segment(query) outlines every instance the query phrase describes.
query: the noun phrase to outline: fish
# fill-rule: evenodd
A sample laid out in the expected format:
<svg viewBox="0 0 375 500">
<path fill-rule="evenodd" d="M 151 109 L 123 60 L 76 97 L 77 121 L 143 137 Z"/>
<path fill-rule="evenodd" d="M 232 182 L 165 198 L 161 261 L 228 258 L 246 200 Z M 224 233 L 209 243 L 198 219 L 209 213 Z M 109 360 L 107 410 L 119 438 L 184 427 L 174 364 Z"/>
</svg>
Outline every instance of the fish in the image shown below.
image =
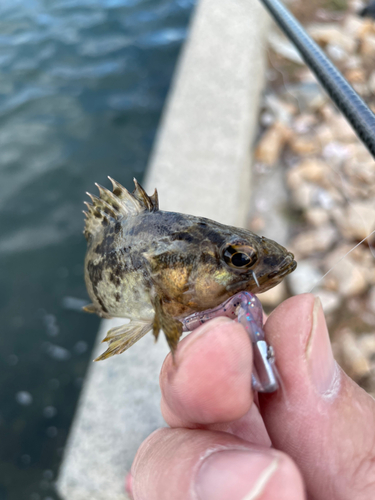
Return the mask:
<svg viewBox="0 0 375 500">
<path fill-rule="evenodd" d="M 87 249 L 84 265 L 85 284 L 92 303 L 84 308 L 85 311 L 98 314 L 102 318 L 128 318 L 130 322 L 110 330 L 102 342 L 108 342 L 108 349 L 95 360 L 102 360 L 125 351 L 152 329 L 156 341 L 162 329 L 173 356 L 183 331 L 183 319 L 203 311 L 214 309 L 238 293 L 247 292 L 254 294 L 265 292 L 279 283 L 297 267 L 293 254 L 281 245 L 272 240 L 248 230 L 227 225 L 202 217 L 160 210 L 157 190 L 150 196 L 134 178 L 135 190 L 130 192 L 116 181 L 109 177 L 113 187 L 111 191 L 97 184 L 99 196 L 88 194 L 92 203 L 85 202 L 87 207 L 84 234 L 87 241 Z"/>
</svg>

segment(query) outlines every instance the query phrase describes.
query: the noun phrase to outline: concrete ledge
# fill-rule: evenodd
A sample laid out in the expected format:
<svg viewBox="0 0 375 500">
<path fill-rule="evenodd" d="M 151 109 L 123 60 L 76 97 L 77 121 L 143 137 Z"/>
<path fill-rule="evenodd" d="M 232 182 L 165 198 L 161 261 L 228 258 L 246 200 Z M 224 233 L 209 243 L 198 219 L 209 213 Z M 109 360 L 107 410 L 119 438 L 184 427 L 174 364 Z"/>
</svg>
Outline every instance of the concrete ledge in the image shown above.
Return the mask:
<svg viewBox="0 0 375 500">
<path fill-rule="evenodd" d="M 265 37 L 269 21 L 268 16 L 258 0 L 201 0 L 197 7 L 189 39 L 186 43 L 161 124 L 147 176 L 147 188 L 158 187 L 162 209 L 177 211 L 206 216 L 227 224 L 245 224 L 249 203 L 251 150 L 254 137 L 254 127 L 257 122 L 259 96 L 263 86 L 265 55 Z"/>
<path fill-rule="evenodd" d="M 267 15 L 257 0 L 200 0 L 194 16 L 189 39 L 185 45 L 161 124 L 146 178 L 145 186 L 149 193 L 157 186 L 159 192 L 161 208 L 205 216 L 227 224 L 243 225 L 249 205 L 251 150 L 258 111 L 259 95 L 263 85 L 264 65 L 264 39 L 268 24 Z M 160 395 L 158 381 L 160 367 L 168 349 L 162 337 L 155 346 L 151 335 L 147 335 L 126 353 L 104 362 L 92 364 L 89 370 L 67 446 L 57 486 L 60 494 L 65 500 L 125 500 L 124 479 L 139 445 L 155 429 L 164 425 L 159 408 Z M 104 350 L 99 341 L 108 329 L 124 321 L 103 321 L 92 358 Z"/>
</svg>

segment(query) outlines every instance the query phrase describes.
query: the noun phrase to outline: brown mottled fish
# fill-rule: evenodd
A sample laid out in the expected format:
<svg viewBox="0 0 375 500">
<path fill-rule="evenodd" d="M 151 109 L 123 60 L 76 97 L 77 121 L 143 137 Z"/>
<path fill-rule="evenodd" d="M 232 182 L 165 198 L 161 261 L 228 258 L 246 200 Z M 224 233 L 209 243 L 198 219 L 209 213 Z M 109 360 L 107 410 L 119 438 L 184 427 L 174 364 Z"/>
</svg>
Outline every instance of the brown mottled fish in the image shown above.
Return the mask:
<svg viewBox="0 0 375 500">
<path fill-rule="evenodd" d="M 107 351 L 96 359 L 100 360 L 123 352 L 151 330 L 157 339 L 160 328 L 164 331 L 170 350 L 174 352 L 182 332 L 182 319 L 194 313 L 214 308 L 239 292 L 261 293 L 275 286 L 296 267 L 293 254 L 272 240 L 257 235 L 250 231 L 226 225 L 201 217 L 159 210 L 157 190 L 149 197 L 135 179 L 135 190 L 131 193 L 111 178 L 113 192 L 97 185 L 100 197 L 89 195 L 93 204 L 86 203 L 88 209 L 84 232 L 88 245 L 85 261 L 85 280 L 92 304 L 84 309 L 105 318 L 118 317 L 129 318 L 131 322 L 110 330 L 104 340 L 110 343 Z"/>
</svg>

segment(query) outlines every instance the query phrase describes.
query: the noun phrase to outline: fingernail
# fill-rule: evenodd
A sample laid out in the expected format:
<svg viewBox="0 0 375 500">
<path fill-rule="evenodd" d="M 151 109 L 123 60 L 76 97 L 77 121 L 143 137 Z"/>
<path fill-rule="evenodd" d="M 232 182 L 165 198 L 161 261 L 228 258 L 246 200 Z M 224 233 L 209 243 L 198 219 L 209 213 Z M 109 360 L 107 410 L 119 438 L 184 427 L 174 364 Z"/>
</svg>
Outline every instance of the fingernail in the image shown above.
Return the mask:
<svg viewBox="0 0 375 500">
<path fill-rule="evenodd" d="M 204 324 L 203 324 L 192 333 L 180 342 L 180 346 L 178 354 L 181 355 L 194 344 L 194 342 L 207 332 L 212 330 L 215 326 L 221 323 L 232 322 L 231 319 L 224 316 L 220 316 L 211 320 Z"/>
<path fill-rule="evenodd" d="M 312 326 L 306 349 L 306 357 L 308 362 L 311 380 L 320 394 L 324 394 L 332 388 L 336 372 L 336 363 L 333 356 L 329 335 L 320 298 L 316 296 L 314 303 L 312 314 Z"/>
<path fill-rule="evenodd" d="M 264 490 L 277 469 L 279 461 L 277 457 L 270 454 L 263 454 L 257 451 L 252 452 L 244 450 L 226 450 L 213 453 L 204 460 L 198 472 L 195 488 L 196 494 L 199 500 L 254 500 L 260 496 Z"/>
</svg>

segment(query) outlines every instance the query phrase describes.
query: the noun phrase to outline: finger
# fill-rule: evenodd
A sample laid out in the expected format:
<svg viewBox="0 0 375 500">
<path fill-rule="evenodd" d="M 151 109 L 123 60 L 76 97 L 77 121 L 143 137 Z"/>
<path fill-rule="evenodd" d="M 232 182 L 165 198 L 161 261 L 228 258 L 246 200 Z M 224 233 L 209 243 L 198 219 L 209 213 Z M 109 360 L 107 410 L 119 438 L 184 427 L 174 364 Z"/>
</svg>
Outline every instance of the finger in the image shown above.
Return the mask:
<svg viewBox="0 0 375 500">
<path fill-rule="evenodd" d="M 322 308 L 319 299 L 308 293 L 288 299 L 272 313 L 265 325 L 265 331 L 269 342 L 275 349 L 277 365 L 284 388 L 275 395 L 260 396 L 261 410 L 268 432 L 275 447 L 289 454 L 300 468 L 306 481 L 308 491 L 312 499 L 371 499 L 375 497 L 375 471 L 373 465 L 375 457 L 375 401 L 342 372 L 334 360 Z"/>
<path fill-rule="evenodd" d="M 285 455 L 278 451 L 254 446 L 226 433 L 199 430 L 177 429 L 162 429 L 152 434 L 143 444 L 137 454 L 131 470 L 132 480 L 127 482 L 131 485 L 131 494 L 135 500 L 242 500 L 247 499 L 268 500 L 301 500 L 305 498 L 301 475 L 293 462 Z"/>
<path fill-rule="evenodd" d="M 160 377 L 160 382 L 162 394 L 162 409 L 164 417 L 170 425 L 206 424 L 227 422 L 241 418 L 248 412 L 252 403 L 251 379 L 252 363 L 252 353 L 250 340 L 242 326 L 226 318 L 217 318 L 198 328 L 180 343 L 176 354 L 174 363 L 171 356 L 167 357 L 162 369 Z"/>
</svg>

